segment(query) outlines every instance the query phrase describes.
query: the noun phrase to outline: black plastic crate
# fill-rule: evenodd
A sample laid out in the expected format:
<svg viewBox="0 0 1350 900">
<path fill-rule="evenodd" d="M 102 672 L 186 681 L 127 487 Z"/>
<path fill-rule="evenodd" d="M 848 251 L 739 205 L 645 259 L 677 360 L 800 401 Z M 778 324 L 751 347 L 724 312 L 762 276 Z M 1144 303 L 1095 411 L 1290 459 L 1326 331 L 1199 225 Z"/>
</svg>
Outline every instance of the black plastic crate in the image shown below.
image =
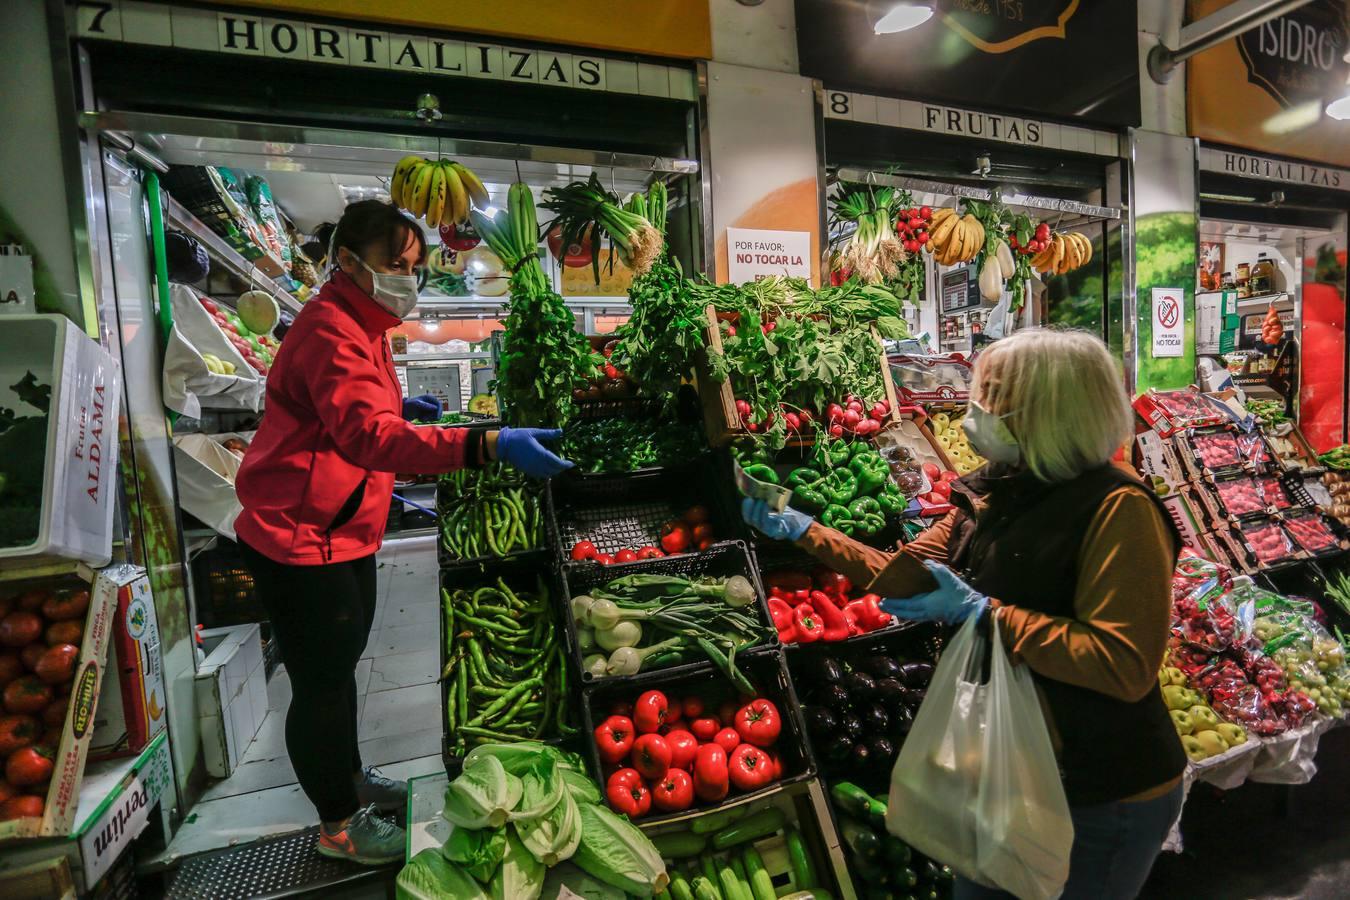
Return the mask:
<svg viewBox="0 0 1350 900">
<path fill-rule="evenodd" d="M 554 558 L 556 551 L 552 544 L 554 530 L 552 525 L 553 515 L 551 496 L 545 482 L 531 479 L 523 479 L 522 486 L 526 493 L 534 497 L 539 506 L 542 543 L 535 549 L 507 554 L 503 557 L 488 555 L 471 558 L 460 558 L 449 553 L 443 543 L 440 531 L 442 520 L 441 515 L 432 525 L 437 528 L 437 560 L 441 569 L 454 569 L 461 568 L 480 569 L 498 561 L 511 560 L 532 564 Z M 443 508 L 442 498 L 445 487 L 438 485 L 436 505 L 438 510 Z"/>
<path fill-rule="evenodd" d="M 553 618 L 555 630 L 561 607 L 557 601 L 560 591 L 555 569 L 547 557 L 536 557 L 534 563 L 528 565 L 510 561 L 485 562 L 477 571 L 462 569 L 441 572 L 439 583 L 440 589 L 453 590 L 461 588 L 469 590 L 495 584 L 499 578 L 514 592 L 537 592 L 541 584 L 548 593 L 547 615 Z M 438 645 L 441 676 L 439 680 L 440 714 L 442 725 L 442 756 L 447 774 L 453 778 L 462 770 L 462 757 L 453 752 L 449 732 L 448 711 L 449 693 L 453 688 L 453 679 L 443 678 L 447 662 L 447 632 L 443 597 L 438 594 Z M 580 730 L 583 718 L 580 708 L 580 690 L 573 671 L 568 667 L 566 684 L 568 707 L 567 722 Z M 580 750 L 579 737 L 567 738 L 550 734 L 542 742 Z"/>
<path fill-rule="evenodd" d="M 777 792 L 784 786 L 808 780 L 815 776 L 817 768 L 809 746 L 793 686 L 781 653 L 749 655 L 743 661 L 747 676 L 758 691 L 757 696 L 767 699 L 777 707 L 782 723 L 780 737 L 772 749 L 781 758 L 784 774 L 779 781 L 754 791 L 738 792 L 733 788 L 723 801 L 707 804 L 699 802 L 688 811 L 645 816 L 636 823 L 645 826 L 689 817 L 693 813 L 704 813 Z M 726 698 L 739 706 L 743 705 L 735 688 L 718 671 L 706 670 L 693 674 L 664 669 L 644 683 L 638 684 L 615 678 L 592 683 L 583 693 L 582 709 L 585 717 L 584 740 L 591 773 L 603 790 L 608 779 L 593 738 L 594 730 L 610 715 L 613 704 L 632 703 L 645 690 L 659 690 L 674 698 L 697 693 L 712 711 Z"/>
<path fill-rule="evenodd" d="M 213 628 L 267 621 L 268 615 L 256 593 L 252 574 L 244 562 L 242 554 L 237 544 L 223 537 L 218 537 L 215 546 L 201 552 L 191 562 L 193 593 L 197 614 L 197 622 L 208 628 Z"/>
<path fill-rule="evenodd" d="M 710 454 L 685 467 L 665 468 L 635 476 L 608 476 L 602 490 L 584 479 L 560 478 L 550 481 L 556 552 L 561 561 L 567 561 L 571 547 L 580 540 L 591 540 L 599 552 L 613 554 L 624 548 L 636 550 L 646 546 L 660 547 L 660 531 L 662 524 L 681 518 L 690 507 L 705 506 L 715 542 L 739 539 L 746 535 L 725 454 Z"/>
<path fill-rule="evenodd" d="M 595 678 L 584 670 L 583 661 L 586 655 L 580 648 L 576 624 L 570 610 L 570 598 L 590 592 L 628 574 L 653 574 L 694 578 L 743 576 L 750 582 L 756 593 L 756 603 L 740 608 L 743 613 L 754 616 L 772 633 L 772 626 L 756 566 L 747 546 L 740 542 L 724 542 L 703 552 L 611 566 L 602 566 L 592 563 L 566 563 L 561 568 L 562 590 L 559 596 L 559 610 L 565 624 L 568 648 L 583 686 L 588 689 L 601 685 L 622 684 L 637 686 L 672 675 L 692 675 L 713 670 L 721 680 L 728 680 L 705 658 L 657 669 L 645 670 L 633 675 Z M 775 638 L 737 652 L 736 664 L 751 656 L 778 652 L 779 642 Z"/>
</svg>

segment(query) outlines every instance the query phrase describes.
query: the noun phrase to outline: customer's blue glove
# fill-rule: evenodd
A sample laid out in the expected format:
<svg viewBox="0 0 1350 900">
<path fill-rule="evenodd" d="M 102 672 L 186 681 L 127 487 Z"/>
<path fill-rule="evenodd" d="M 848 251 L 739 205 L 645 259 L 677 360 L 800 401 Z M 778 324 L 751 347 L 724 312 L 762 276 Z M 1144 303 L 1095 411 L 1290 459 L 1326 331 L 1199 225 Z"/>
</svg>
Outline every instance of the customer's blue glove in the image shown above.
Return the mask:
<svg viewBox="0 0 1350 900">
<path fill-rule="evenodd" d="M 434 422 L 442 416 L 442 404 L 438 397 L 428 394 L 424 394 L 416 397 L 404 398 L 402 402 L 402 415 L 405 420 L 412 421 Z"/>
<path fill-rule="evenodd" d="M 989 602 L 989 598 L 979 593 L 943 564 L 925 560 L 924 565 L 930 570 L 938 584 L 938 589 L 901 599 L 888 598 L 880 601 L 880 608 L 886 612 L 903 619 L 926 621 L 935 621 L 947 624 L 958 624 L 966 620 L 969 616 L 981 614 Z"/>
<path fill-rule="evenodd" d="M 562 437 L 563 431 L 555 429 L 513 428 L 505 427 L 498 432 L 496 444 L 496 458 L 502 462 L 513 465 L 529 476 L 539 478 L 549 478 L 573 467 L 573 463 L 559 457 L 542 445 L 541 441 L 556 441 Z"/>
<path fill-rule="evenodd" d="M 807 531 L 812 521 L 811 517 L 786 506 L 782 512 L 773 512 L 765 501 L 747 497 L 743 499 L 741 510 L 745 522 L 772 539 L 796 541 Z"/>
</svg>

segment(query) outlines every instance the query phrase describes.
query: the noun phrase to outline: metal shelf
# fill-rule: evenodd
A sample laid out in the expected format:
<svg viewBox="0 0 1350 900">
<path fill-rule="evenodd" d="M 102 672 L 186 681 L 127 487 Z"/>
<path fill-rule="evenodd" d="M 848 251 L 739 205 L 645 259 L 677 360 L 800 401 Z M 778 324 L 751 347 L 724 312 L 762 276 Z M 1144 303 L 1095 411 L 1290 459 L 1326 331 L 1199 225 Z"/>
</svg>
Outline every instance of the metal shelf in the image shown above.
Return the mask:
<svg viewBox="0 0 1350 900">
<path fill-rule="evenodd" d="M 1292 306 L 1293 300 L 1288 292 L 1281 291 L 1236 299 L 1238 309 L 1239 308 L 1261 305 L 1267 306 L 1273 303 L 1278 304 L 1285 303 Z"/>
<path fill-rule="evenodd" d="M 468 353 L 437 353 L 415 354 L 393 354 L 394 363 L 450 362 L 455 362 L 475 360 L 491 360 L 491 354 L 486 352 Z"/>
<path fill-rule="evenodd" d="M 297 315 L 303 306 L 296 298 L 234 249 L 219 236 L 170 196 L 165 195 L 169 224 L 193 236 L 206 248 L 211 257 L 241 280 L 250 283 L 251 289 L 262 290 L 272 294 L 282 309 Z"/>
</svg>

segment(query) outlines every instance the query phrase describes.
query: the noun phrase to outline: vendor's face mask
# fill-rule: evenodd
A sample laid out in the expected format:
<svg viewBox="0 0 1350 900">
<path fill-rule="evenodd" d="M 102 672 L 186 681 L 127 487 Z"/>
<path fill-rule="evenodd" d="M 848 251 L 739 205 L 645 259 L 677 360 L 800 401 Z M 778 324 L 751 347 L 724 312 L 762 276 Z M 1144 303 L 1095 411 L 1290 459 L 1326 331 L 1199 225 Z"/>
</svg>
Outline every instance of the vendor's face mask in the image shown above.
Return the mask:
<svg viewBox="0 0 1350 900">
<path fill-rule="evenodd" d="M 400 319 L 409 314 L 418 304 L 418 278 L 414 275 L 404 275 L 377 272 L 359 257 L 355 257 L 362 267 L 371 273 L 373 286 L 371 297 L 375 302 Z"/>
<path fill-rule="evenodd" d="M 977 403 L 972 401 L 969 410 L 961 423 L 969 442 L 976 452 L 993 462 L 1008 465 L 1017 465 L 1020 461 L 1020 447 L 1004 420 L 1009 414 L 996 416 Z"/>
</svg>

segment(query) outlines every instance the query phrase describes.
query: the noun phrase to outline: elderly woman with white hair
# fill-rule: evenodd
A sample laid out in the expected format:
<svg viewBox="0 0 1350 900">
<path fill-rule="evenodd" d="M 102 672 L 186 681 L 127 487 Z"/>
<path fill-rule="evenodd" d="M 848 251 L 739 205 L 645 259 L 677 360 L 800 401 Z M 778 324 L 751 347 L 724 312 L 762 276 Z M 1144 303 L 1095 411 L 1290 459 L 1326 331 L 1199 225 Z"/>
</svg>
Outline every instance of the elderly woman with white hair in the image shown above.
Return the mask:
<svg viewBox="0 0 1350 900">
<path fill-rule="evenodd" d="M 745 520 L 772 539 L 792 540 L 832 567 L 886 598 L 882 607 L 903 618 L 956 624 L 978 615 L 985 626 L 993 619 L 1014 660 L 1031 667 L 1058 757 L 1076 832 L 1064 898 L 1131 898 L 1138 894 L 1180 809 L 1186 757 L 1157 687 L 1156 675 L 1164 659 L 1171 609 L 1171 578 L 1181 540 L 1155 494 L 1112 458 L 1132 434 L 1132 414 L 1117 365 L 1102 342 L 1087 333 L 1030 329 L 994 343 L 977 359 L 965 429 L 972 445 L 991 463 L 953 486 L 953 511 L 894 555 L 866 547 L 790 508 L 774 514 L 761 502 L 744 502 Z M 958 878 L 956 898 L 1009 896 Z"/>
</svg>

